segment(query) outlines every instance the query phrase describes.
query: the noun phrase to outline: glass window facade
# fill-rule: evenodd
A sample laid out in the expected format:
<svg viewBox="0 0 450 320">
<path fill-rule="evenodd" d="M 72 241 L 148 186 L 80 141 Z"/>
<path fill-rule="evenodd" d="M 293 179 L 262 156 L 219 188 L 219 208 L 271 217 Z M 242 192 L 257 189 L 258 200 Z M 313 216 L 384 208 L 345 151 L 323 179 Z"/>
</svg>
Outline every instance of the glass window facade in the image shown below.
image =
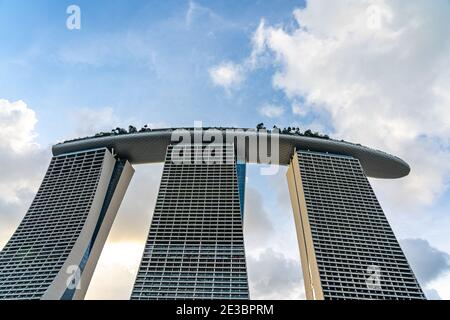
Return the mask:
<svg viewBox="0 0 450 320">
<path fill-rule="evenodd" d="M 0 254 L 0 299 L 40 299 L 54 280 L 70 254 L 74 245 L 82 230 L 90 211 L 102 171 L 106 149 L 96 150 L 53 157 L 42 183 L 27 213 L 12 237 Z"/>
<path fill-rule="evenodd" d="M 249 299 L 240 199 L 234 150 L 233 145 L 222 145 L 224 163 L 220 164 L 197 163 L 193 164 L 175 164 L 172 160 L 173 145 L 168 147 L 160 188 L 147 242 L 132 294 L 131 299 Z M 189 145 L 192 155 L 201 159 L 204 146 L 200 144 Z"/>
<path fill-rule="evenodd" d="M 297 227 L 302 259 L 302 263 L 308 266 L 305 279 L 315 272 L 319 274 L 320 289 L 324 299 L 425 299 L 424 295 L 410 267 L 363 170 L 358 159 L 353 157 L 305 151 L 297 151 L 291 165 L 290 174 L 294 174 L 295 186 L 291 183 L 289 188 L 295 188 L 301 203 L 304 199 L 306 207 L 294 203 L 294 207 L 301 207 L 296 223 L 302 225 Z M 314 282 L 314 279 L 307 279 L 305 283 Z M 307 246 L 310 241 L 313 246 Z M 294 198 L 293 202 L 299 200 Z"/>
</svg>

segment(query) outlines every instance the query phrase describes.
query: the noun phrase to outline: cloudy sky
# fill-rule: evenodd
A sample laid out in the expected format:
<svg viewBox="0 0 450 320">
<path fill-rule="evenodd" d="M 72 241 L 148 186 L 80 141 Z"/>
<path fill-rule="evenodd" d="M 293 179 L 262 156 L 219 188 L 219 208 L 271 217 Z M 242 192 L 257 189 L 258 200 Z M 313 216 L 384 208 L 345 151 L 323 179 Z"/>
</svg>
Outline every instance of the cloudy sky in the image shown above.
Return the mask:
<svg viewBox="0 0 450 320">
<path fill-rule="evenodd" d="M 357 142 L 400 156 L 412 166 L 409 177 L 396 180 L 371 180 L 383 208 L 428 298 L 450 299 L 450 190 L 450 4 L 449 0 L 419 1 L 382 0 L 304 1 L 104 1 L 0 0 L 0 248 L 4 246 L 24 215 L 39 185 L 51 157 L 50 146 L 59 141 L 121 126 L 148 124 L 153 127 L 192 126 L 196 120 L 206 125 L 253 127 L 259 122 L 317 130 L 336 138 Z M 304 299 L 297 244 L 283 167 L 276 176 L 263 177 L 256 166 L 248 166 L 245 229 L 248 271 L 252 298 Z M 128 299 L 148 231 L 162 169 L 160 165 L 136 166 L 136 173 L 119 212 L 88 292 L 88 298 Z M 81 7 L 81 30 L 66 29 L 67 8 L 71 3 Z"/>
</svg>

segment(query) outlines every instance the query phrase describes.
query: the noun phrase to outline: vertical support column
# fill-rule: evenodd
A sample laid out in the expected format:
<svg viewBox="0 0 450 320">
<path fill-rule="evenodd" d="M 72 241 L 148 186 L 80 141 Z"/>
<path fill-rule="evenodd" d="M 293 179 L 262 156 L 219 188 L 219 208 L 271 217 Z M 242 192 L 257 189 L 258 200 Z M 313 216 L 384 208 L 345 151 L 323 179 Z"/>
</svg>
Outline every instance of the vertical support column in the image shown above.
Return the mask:
<svg viewBox="0 0 450 320">
<path fill-rule="evenodd" d="M 0 254 L 0 299 L 82 299 L 86 292 L 102 248 L 134 170 L 127 161 L 117 160 L 107 149 L 103 148 L 53 157 L 43 181 L 27 213 L 18 228 Z"/>
<path fill-rule="evenodd" d="M 301 263 L 306 296 L 307 300 L 322 300 L 324 299 L 316 257 L 308 215 L 307 207 L 303 187 L 298 159 L 297 155 L 295 154 L 288 169 L 287 174 L 288 183 L 294 218 L 300 252 Z"/>
<path fill-rule="evenodd" d="M 136 299 L 248 299 L 249 295 L 243 235 L 241 206 L 234 149 L 232 144 L 223 144 L 216 146 L 216 150 L 221 150 L 223 156 L 220 162 L 206 162 L 204 158 L 205 145 L 200 144 L 184 145 L 183 152 L 190 153 L 189 161 L 181 163 L 174 161 L 176 153 L 173 145 L 168 146 L 161 182 L 150 230 L 131 298 Z"/>
<path fill-rule="evenodd" d="M 287 175 L 297 232 L 306 292 L 308 299 L 425 299 L 424 295 L 402 251 L 375 195 L 363 171 L 358 159 L 348 156 L 302 151 L 296 151 L 291 162 Z"/>
</svg>

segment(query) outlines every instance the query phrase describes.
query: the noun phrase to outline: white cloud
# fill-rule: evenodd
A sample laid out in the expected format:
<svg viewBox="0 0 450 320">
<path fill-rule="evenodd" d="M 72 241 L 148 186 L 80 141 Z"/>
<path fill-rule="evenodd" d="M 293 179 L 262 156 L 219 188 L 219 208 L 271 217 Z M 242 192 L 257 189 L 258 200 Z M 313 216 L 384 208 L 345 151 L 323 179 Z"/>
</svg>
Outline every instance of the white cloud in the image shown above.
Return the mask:
<svg viewBox="0 0 450 320">
<path fill-rule="evenodd" d="M 292 113 L 295 115 L 303 116 L 306 115 L 306 111 L 303 107 L 296 103 L 293 103 L 292 106 Z"/>
<path fill-rule="evenodd" d="M 220 86 L 228 90 L 240 84 L 243 79 L 243 71 L 242 67 L 238 65 L 231 62 L 225 62 L 213 67 L 209 70 L 209 74 L 211 79 L 215 85 Z"/>
<path fill-rule="evenodd" d="M 258 63 L 261 59 L 261 57 L 264 53 L 266 48 L 265 29 L 265 20 L 261 18 L 261 21 L 257 29 L 254 33 L 252 37 L 252 47 L 253 49 L 251 54 L 249 58 L 246 62 L 245 64 L 251 68 L 253 68 L 257 67 Z"/>
<path fill-rule="evenodd" d="M 108 132 L 117 127 L 121 127 L 127 129 L 129 125 L 134 125 L 138 129 L 144 125 L 141 120 L 138 120 L 134 118 L 122 118 L 116 115 L 112 108 L 108 107 L 103 108 L 79 108 L 70 112 L 69 116 L 73 127 L 73 131 L 67 139 L 71 139 L 75 137 L 82 137 L 95 135 L 96 133 L 103 132 Z M 168 126 L 165 122 L 156 122 L 152 123 L 144 123 L 150 128 L 164 128 Z"/>
<path fill-rule="evenodd" d="M 193 1 L 189 1 L 188 8 L 186 12 L 185 19 L 185 23 L 188 28 L 191 27 L 194 21 L 199 20 L 207 21 L 213 24 L 228 24 L 223 18 L 218 15 L 211 9 L 201 5 L 198 3 Z"/>
<path fill-rule="evenodd" d="M 241 63 L 238 64 L 228 61 L 223 62 L 209 69 L 209 75 L 215 85 L 223 87 L 228 91 L 232 87 L 236 86 L 243 82 L 248 72 L 253 70 L 260 66 L 265 62 L 264 57 L 266 56 L 265 52 L 266 47 L 265 42 L 266 42 L 265 35 L 265 24 L 263 19 L 252 37 L 252 47 L 253 49 L 251 55 Z"/>
<path fill-rule="evenodd" d="M 194 15 L 196 10 L 198 10 L 198 6 L 195 2 L 191 1 L 189 1 L 188 8 L 186 12 L 185 21 L 186 25 L 189 26 L 190 26 L 192 22 L 193 16 Z"/>
<path fill-rule="evenodd" d="M 151 70 L 155 70 L 156 58 L 156 53 L 150 43 L 150 35 L 145 33 L 139 34 L 132 32 L 120 32 L 116 33 L 107 33 L 97 34 L 82 40 L 64 42 L 62 46 L 57 51 L 57 57 L 61 62 L 76 65 L 82 65 L 92 67 L 116 66 L 128 63 L 139 65 L 140 69 L 144 67 Z"/>
<path fill-rule="evenodd" d="M 23 153 L 36 148 L 37 146 L 34 141 L 36 135 L 34 131 L 35 124 L 38 122 L 34 111 L 27 107 L 26 103 L 20 100 L 15 102 L 11 102 L 4 99 L 0 99 L 0 121 L 2 128 L 0 131 L 0 147 L 5 148 L 14 153 Z"/>
<path fill-rule="evenodd" d="M 306 105 L 314 109 L 316 113 L 323 113 L 330 119 L 334 137 L 361 143 L 399 155 L 412 165 L 411 175 L 400 182 L 389 181 L 383 184 L 391 201 L 403 206 L 429 205 L 446 190 L 450 169 L 450 101 L 448 91 L 450 80 L 450 39 L 447 34 L 450 27 L 450 3 L 446 1 L 436 1 L 432 4 L 421 1 L 392 1 L 372 0 L 343 2 L 319 0 L 308 2 L 306 8 L 293 11 L 298 25 L 296 29 L 287 31 L 282 26 L 267 26 L 262 22 L 256 33 L 257 37 L 253 39 L 254 51 L 260 56 L 265 49 L 274 55 L 278 70 L 273 79 L 274 86 L 282 90 L 294 101 L 301 97 Z M 296 106 L 293 113 L 302 113 Z"/>
<path fill-rule="evenodd" d="M 328 119 L 326 114 L 317 113 L 317 106 L 302 102 L 295 99 L 294 98 L 291 104 L 291 111 L 294 116 L 297 116 L 293 119 L 297 120 L 301 120 L 303 122 L 308 119 L 308 116 L 312 116 L 315 119 L 320 119 L 321 122 L 325 122 L 321 125 L 323 126 L 326 123 Z"/>
<path fill-rule="evenodd" d="M 81 108 L 76 110 L 71 113 L 71 119 L 73 123 L 74 127 L 74 136 L 79 137 L 90 136 L 102 131 L 108 132 L 117 126 L 122 122 L 114 113 L 112 108 L 107 107 L 107 108 L 92 109 L 88 108 Z"/>
<path fill-rule="evenodd" d="M 450 80 L 450 39 L 447 34 L 450 27 L 450 2 L 441 0 L 431 3 L 420 1 L 398 1 L 369 0 L 331 1 L 318 0 L 308 2 L 306 7 L 293 11 L 297 26 L 268 26 L 263 19 L 252 37 L 253 52 L 239 65 L 247 71 L 265 64 L 273 64 L 276 70 L 273 79 L 274 87 L 284 92 L 291 101 L 291 111 L 303 125 L 330 130 L 333 137 L 357 142 L 395 154 L 406 160 L 413 170 L 407 178 L 395 180 L 372 180 L 373 184 L 385 207 L 408 213 L 413 210 L 425 213 L 424 206 L 434 205 L 439 197 L 448 189 L 450 174 L 450 95 L 448 91 Z M 434 297 L 448 297 L 448 271 L 445 277 L 439 276 L 426 285 L 426 293 Z M 437 254 L 435 261 L 419 274 L 436 271 L 442 263 Z M 423 263 L 411 258 L 413 267 L 423 269 Z"/>
<path fill-rule="evenodd" d="M 0 165 L 2 169 L 2 174 L 0 177 L 0 201 L 7 203 L 20 203 L 21 195 L 32 190 L 35 190 L 37 186 L 36 175 L 40 176 L 40 172 L 34 172 L 41 165 L 42 157 L 42 151 L 35 140 L 36 134 L 34 129 L 37 119 L 34 111 L 28 107 L 23 101 L 11 102 L 4 100 L 0 100 L 0 125 L 2 129 L 0 133 L 0 152 L 2 156 L 0 159 Z"/>
<path fill-rule="evenodd" d="M 265 104 L 258 110 L 260 114 L 266 117 L 271 118 L 275 118 L 279 117 L 283 115 L 285 111 L 284 107 L 277 105 L 269 104 Z"/>
<path fill-rule="evenodd" d="M 0 149 L 0 168 L 2 168 L 0 179 L 0 224 L 2 228 L 0 230 L 0 249 L 5 244 L 11 235 L 25 213 L 34 193 L 37 189 L 45 171 L 45 167 L 48 162 L 47 150 L 42 148 L 37 144 L 36 139 L 35 125 L 37 122 L 36 113 L 30 108 L 23 101 L 11 102 L 7 100 L 0 99 Z"/>
</svg>

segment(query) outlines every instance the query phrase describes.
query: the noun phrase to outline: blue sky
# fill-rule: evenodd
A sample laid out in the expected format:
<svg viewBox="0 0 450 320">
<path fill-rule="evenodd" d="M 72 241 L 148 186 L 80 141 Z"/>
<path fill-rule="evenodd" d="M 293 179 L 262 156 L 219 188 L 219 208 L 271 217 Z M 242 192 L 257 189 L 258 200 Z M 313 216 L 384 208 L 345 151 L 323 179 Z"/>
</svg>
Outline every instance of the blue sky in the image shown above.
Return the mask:
<svg viewBox="0 0 450 320">
<path fill-rule="evenodd" d="M 450 243 L 447 236 L 450 225 L 450 91 L 450 2 L 446 0 L 429 2 L 392 0 L 304 1 L 51 1 L 0 0 L 0 124 L 4 128 L 0 133 L 0 167 L 5 168 L 0 177 L 0 246 L 5 243 L 24 215 L 51 158 L 49 146 L 59 141 L 121 126 L 150 124 L 155 127 L 192 126 L 198 119 L 206 126 L 254 127 L 259 122 L 317 130 L 337 138 L 361 143 L 400 156 L 412 166 L 409 177 L 396 180 L 371 180 L 378 197 L 414 269 L 430 297 L 450 299 Z M 252 296 L 258 298 L 303 298 L 298 252 L 283 169 L 274 177 L 261 177 L 257 167 L 249 165 L 246 201 L 246 241 Z M 139 166 L 107 243 L 88 296 L 95 299 L 109 291 L 111 298 L 126 298 L 141 255 L 161 172 L 161 166 Z M 81 8 L 81 30 L 66 29 L 67 7 L 74 4 Z M 127 253 L 135 261 L 126 266 L 118 257 Z M 129 281 L 110 284 L 110 277 Z M 280 283 L 275 289 L 269 283 Z M 145 195 L 144 201 L 135 195 Z"/>
<path fill-rule="evenodd" d="M 0 53 L 0 96 L 11 101 L 23 99 L 37 112 L 39 141 L 44 144 L 52 143 L 70 130 L 70 125 L 59 119 L 66 119 L 71 111 L 80 108 L 113 108 L 116 115 L 122 119 L 135 118 L 137 124 L 165 122 L 169 125 L 192 125 L 200 116 L 205 125 L 236 125 L 253 127 L 258 120 L 253 116 L 256 109 L 261 103 L 283 101 L 283 94 L 272 89 L 270 67 L 252 76 L 253 80 L 239 89 L 240 94 L 228 95 L 219 87 L 214 86 L 208 76 L 208 68 L 224 60 L 241 60 L 252 50 L 248 40 L 258 25 L 261 16 L 276 23 L 290 20 L 293 6 L 302 6 L 301 2 L 278 1 L 272 4 L 278 9 L 274 11 L 267 1 L 256 2 L 244 1 L 227 5 L 228 1 L 207 3 L 197 2 L 188 22 L 189 1 L 78 1 L 82 14 L 82 30 L 73 32 L 64 27 L 68 16 L 65 11 L 72 1 L 0 1 L 0 36 L 4 44 Z"/>
</svg>

